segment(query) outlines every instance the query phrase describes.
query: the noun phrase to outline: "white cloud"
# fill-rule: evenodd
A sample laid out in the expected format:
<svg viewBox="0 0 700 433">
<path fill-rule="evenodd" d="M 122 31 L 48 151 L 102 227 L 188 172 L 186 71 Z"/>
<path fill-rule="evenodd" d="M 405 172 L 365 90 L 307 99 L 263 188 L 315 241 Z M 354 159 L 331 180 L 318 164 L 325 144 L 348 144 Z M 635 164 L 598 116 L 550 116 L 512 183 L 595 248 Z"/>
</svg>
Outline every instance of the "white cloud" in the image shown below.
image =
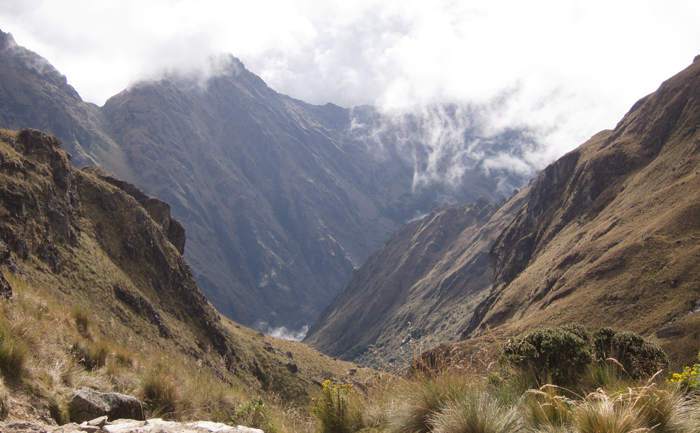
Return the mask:
<svg viewBox="0 0 700 433">
<path fill-rule="evenodd" d="M 516 125 L 532 127 L 548 147 L 534 159 L 551 160 L 603 128 L 611 128 L 637 99 L 654 90 L 665 79 L 685 67 L 700 50 L 700 29 L 694 21 L 700 14 L 700 3 L 693 1 L 611 1 L 593 0 L 566 2 L 545 0 L 525 2 L 514 0 L 474 1 L 367 0 L 330 2 L 318 0 L 220 1 L 168 0 L 140 1 L 36 0 L 27 1 L 8 0 L 0 11 L 0 29 L 12 32 L 18 43 L 43 55 L 63 73 L 85 99 L 100 104 L 134 80 L 171 68 L 191 68 L 204 65 L 209 54 L 220 51 L 233 53 L 277 91 L 316 104 L 331 102 L 347 107 L 373 103 L 387 110 L 401 110 L 434 102 L 455 102 L 493 108 L 489 126 L 494 132 Z"/>
</svg>

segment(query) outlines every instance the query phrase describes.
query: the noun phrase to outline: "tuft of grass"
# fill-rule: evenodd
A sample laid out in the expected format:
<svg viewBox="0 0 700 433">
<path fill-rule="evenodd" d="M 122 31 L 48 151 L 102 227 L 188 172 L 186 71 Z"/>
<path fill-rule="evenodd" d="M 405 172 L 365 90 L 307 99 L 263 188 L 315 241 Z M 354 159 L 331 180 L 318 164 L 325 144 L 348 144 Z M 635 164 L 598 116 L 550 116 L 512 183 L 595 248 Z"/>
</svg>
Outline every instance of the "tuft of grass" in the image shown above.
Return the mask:
<svg viewBox="0 0 700 433">
<path fill-rule="evenodd" d="M 141 388 L 143 395 L 150 410 L 154 416 L 160 416 L 166 418 L 172 418 L 181 407 L 180 394 L 180 387 L 175 374 L 173 373 L 174 368 L 165 358 L 156 361 L 152 367 L 148 369 L 141 382 Z"/>
<path fill-rule="evenodd" d="M 577 429 L 579 433 L 632 433 L 639 430 L 636 415 L 633 405 L 623 404 L 617 399 L 612 397 L 602 390 L 599 390 L 588 395 L 583 404 L 578 407 L 575 418 Z"/>
<path fill-rule="evenodd" d="M 516 433 L 520 431 L 522 422 L 515 408 L 505 404 L 478 387 L 470 387 L 466 394 L 457 400 L 448 402 L 443 408 L 432 417 L 430 423 L 433 427 L 431 431 L 435 433 Z"/>
<path fill-rule="evenodd" d="M 89 318 L 87 312 L 83 308 L 79 307 L 74 307 L 71 311 L 71 315 L 75 322 L 76 327 L 78 331 L 82 336 L 87 338 L 90 337 L 89 328 Z"/>
<path fill-rule="evenodd" d="M 22 340 L 10 337 L 4 329 L 0 329 L 0 371 L 5 377 L 13 379 L 18 378 L 25 373 L 26 367 L 30 352 L 28 347 Z"/>
<path fill-rule="evenodd" d="M 559 392 L 559 388 L 553 385 L 544 385 L 540 389 L 527 391 L 523 396 L 519 409 L 525 425 L 532 431 L 544 430 L 545 431 L 555 431 L 560 430 L 564 431 L 573 424 L 575 402 L 564 396 Z"/>
<path fill-rule="evenodd" d="M 446 373 L 434 377 L 419 375 L 399 386 L 396 398 L 397 404 L 387 415 L 390 430 L 396 433 L 430 433 L 433 428 L 433 422 L 443 410 L 447 403 L 463 399 L 468 391 L 472 379 L 464 375 L 453 373 Z"/>
<path fill-rule="evenodd" d="M 232 425 L 241 425 L 262 430 L 266 433 L 276 433 L 276 429 L 272 422 L 268 407 L 262 397 L 258 396 L 252 398 L 245 402 L 236 406 L 231 419 Z"/>
<path fill-rule="evenodd" d="M 76 342 L 72 348 L 72 353 L 78 363 L 82 365 L 89 370 L 93 370 L 104 366 L 110 353 L 110 347 L 105 341 L 98 341 L 96 342 L 88 340 L 85 342 Z"/>
</svg>

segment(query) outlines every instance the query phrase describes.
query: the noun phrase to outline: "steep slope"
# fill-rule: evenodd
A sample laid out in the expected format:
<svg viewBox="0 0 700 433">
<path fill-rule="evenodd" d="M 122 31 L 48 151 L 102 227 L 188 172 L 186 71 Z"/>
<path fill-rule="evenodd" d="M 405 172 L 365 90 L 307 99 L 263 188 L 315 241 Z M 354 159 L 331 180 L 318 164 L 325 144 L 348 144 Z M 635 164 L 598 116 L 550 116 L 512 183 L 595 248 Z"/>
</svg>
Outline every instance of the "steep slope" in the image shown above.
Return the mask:
<svg viewBox="0 0 700 433">
<path fill-rule="evenodd" d="M 456 340 L 469 322 L 476 306 L 488 292 L 492 276 L 486 257 L 489 246 L 515 215 L 527 196 L 526 190 L 515 196 L 498 204 L 488 204 L 482 197 L 475 203 L 463 207 L 443 206 L 425 217 L 402 227 L 355 273 L 348 284 L 322 313 L 310 329 L 305 342 L 325 353 L 381 368 L 401 367 L 407 364 L 416 353 L 440 342 Z"/>
<path fill-rule="evenodd" d="M 264 391 L 275 392 L 287 402 L 304 406 L 322 379 L 343 376 L 354 365 L 332 361 L 301 344 L 278 341 L 223 319 L 199 290 L 181 253 L 184 243 L 184 230 L 169 214 L 168 205 L 93 167 L 76 170 L 56 138 L 36 130 L 25 129 L 18 133 L 0 132 L 0 266 L 7 279 L 0 277 L 0 326 L 4 351 L 13 335 L 29 348 L 26 363 L 36 365 L 25 381 L 15 381 L 3 364 L 0 392 L 1 417 L 22 413 L 24 405 L 20 397 L 58 399 L 54 404 L 64 408 L 76 383 L 70 381 L 84 365 L 86 373 L 111 375 L 109 384 L 94 378 L 90 385 L 99 389 L 115 389 L 148 398 L 146 390 L 149 372 L 141 362 L 161 363 L 158 359 L 170 359 L 167 364 L 189 369 L 225 389 L 232 386 L 250 395 Z M 89 363 L 91 346 L 106 352 L 102 360 L 126 353 L 133 362 L 103 367 Z M 123 376 L 136 377 L 129 386 L 120 381 Z M 58 420 L 60 410 L 50 416 Z"/>
<path fill-rule="evenodd" d="M 489 327 L 511 334 L 538 326 L 577 322 L 593 328 L 603 325 L 632 330 L 658 341 L 676 365 L 694 361 L 700 346 L 698 304 L 700 296 L 700 81 L 700 56 L 692 65 L 660 86 L 658 90 L 637 102 L 613 131 L 603 131 L 538 174 L 531 183 L 528 200 L 518 215 L 501 234 L 488 255 L 494 270 L 494 288 L 480 306 L 464 336 L 479 336 Z"/>
</svg>

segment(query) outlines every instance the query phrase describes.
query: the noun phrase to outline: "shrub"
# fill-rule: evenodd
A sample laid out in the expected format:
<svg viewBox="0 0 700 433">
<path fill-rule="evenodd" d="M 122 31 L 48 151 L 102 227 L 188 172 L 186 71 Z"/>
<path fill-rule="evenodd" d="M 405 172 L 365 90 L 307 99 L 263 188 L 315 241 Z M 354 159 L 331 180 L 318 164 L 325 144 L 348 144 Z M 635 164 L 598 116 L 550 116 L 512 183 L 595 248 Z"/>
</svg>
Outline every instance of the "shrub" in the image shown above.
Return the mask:
<svg viewBox="0 0 700 433">
<path fill-rule="evenodd" d="M 696 363 L 692 367 L 686 366 L 681 373 L 672 373 L 670 378 L 666 382 L 684 393 L 692 393 L 696 394 L 700 392 L 700 364 Z M 700 363 L 700 352 L 698 355 L 698 360 Z"/>
<path fill-rule="evenodd" d="M 629 331 L 616 331 L 609 328 L 601 328 L 593 334 L 593 342 L 596 358 L 600 360 L 605 360 L 611 358 L 617 360 L 631 378 L 636 380 L 649 378 L 667 366 L 669 361 L 663 350 L 653 343 L 644 340 L 641 336 Z"/>
<path fill-rule="evenodd" d="M 333 385 L 328 379 L 323 384 L 322 397 L 313 399 L 313 413 L 318 419 L 321 425 L 321 431 L 325 433 L 346 433 L 358 431 L 362 428 L 362 416 L 361 412 L 350 400 L 354 395 L 352 390 L 348 384 Z"/>
<path fill-rule="evenodd" d="M 276 430 L 273 425 L 266 405 L 262 398 L 258 396 L 251 399 L 242 404 L 236 406 L 232 418 L 232 425 L 241 425 L 262 430 L 267 433 L 274 433 Z"/>
<path fill-rule="evenodd" d="M 501 367 L 512 366 L 519 370 L 532 372 L 540 384 L 549 383 L 557 385 L 566 385 L 573 384 L 593 360 L 589 341 L 581 337 L 588 334 L 582 327 L 574 326 L 555 328 L 546 328 L 528 332 L 507 340 L 503 348 L 499 363 Z"/>
</svg>

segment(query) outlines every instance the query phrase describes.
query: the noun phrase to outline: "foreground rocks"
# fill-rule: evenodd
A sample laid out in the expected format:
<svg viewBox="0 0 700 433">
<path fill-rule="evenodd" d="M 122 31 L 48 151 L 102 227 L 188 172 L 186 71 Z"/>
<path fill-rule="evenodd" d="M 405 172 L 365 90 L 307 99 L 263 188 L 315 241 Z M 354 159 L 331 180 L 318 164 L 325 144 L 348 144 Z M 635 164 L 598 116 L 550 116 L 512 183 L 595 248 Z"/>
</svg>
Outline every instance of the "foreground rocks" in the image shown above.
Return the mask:
<svg viewBox="0 0 700 433">
<path fill-rule="evenodd" d="M 0 432 L 7 433 L 63 433 L 78 432 L 139 433 L 263 433 L 262 430 L 239 426 L 235 427 L 221 423 L 202 421 L 184 423 L 167 421 L 160 419 L 153 419 L 142 421 L 126 419 L 115 420 L 110 423 L 105 416 L 79 424 L 73 423 L 60 426 L 51 426 L 38 423 L 22 422 L 0 422 Z"/>
<path fill-rule="evenodd" d="M 111 420 L 118 419 L 124 419 L 145 420 L 143 406 L 141 402 L 132 396 L 116 393 L 101 393 L 85 387 L 75 391 L 70 403 L 70 408 L 71 421 L 78 423 L 93 420 L 100 417 Z"/>
</svg>

